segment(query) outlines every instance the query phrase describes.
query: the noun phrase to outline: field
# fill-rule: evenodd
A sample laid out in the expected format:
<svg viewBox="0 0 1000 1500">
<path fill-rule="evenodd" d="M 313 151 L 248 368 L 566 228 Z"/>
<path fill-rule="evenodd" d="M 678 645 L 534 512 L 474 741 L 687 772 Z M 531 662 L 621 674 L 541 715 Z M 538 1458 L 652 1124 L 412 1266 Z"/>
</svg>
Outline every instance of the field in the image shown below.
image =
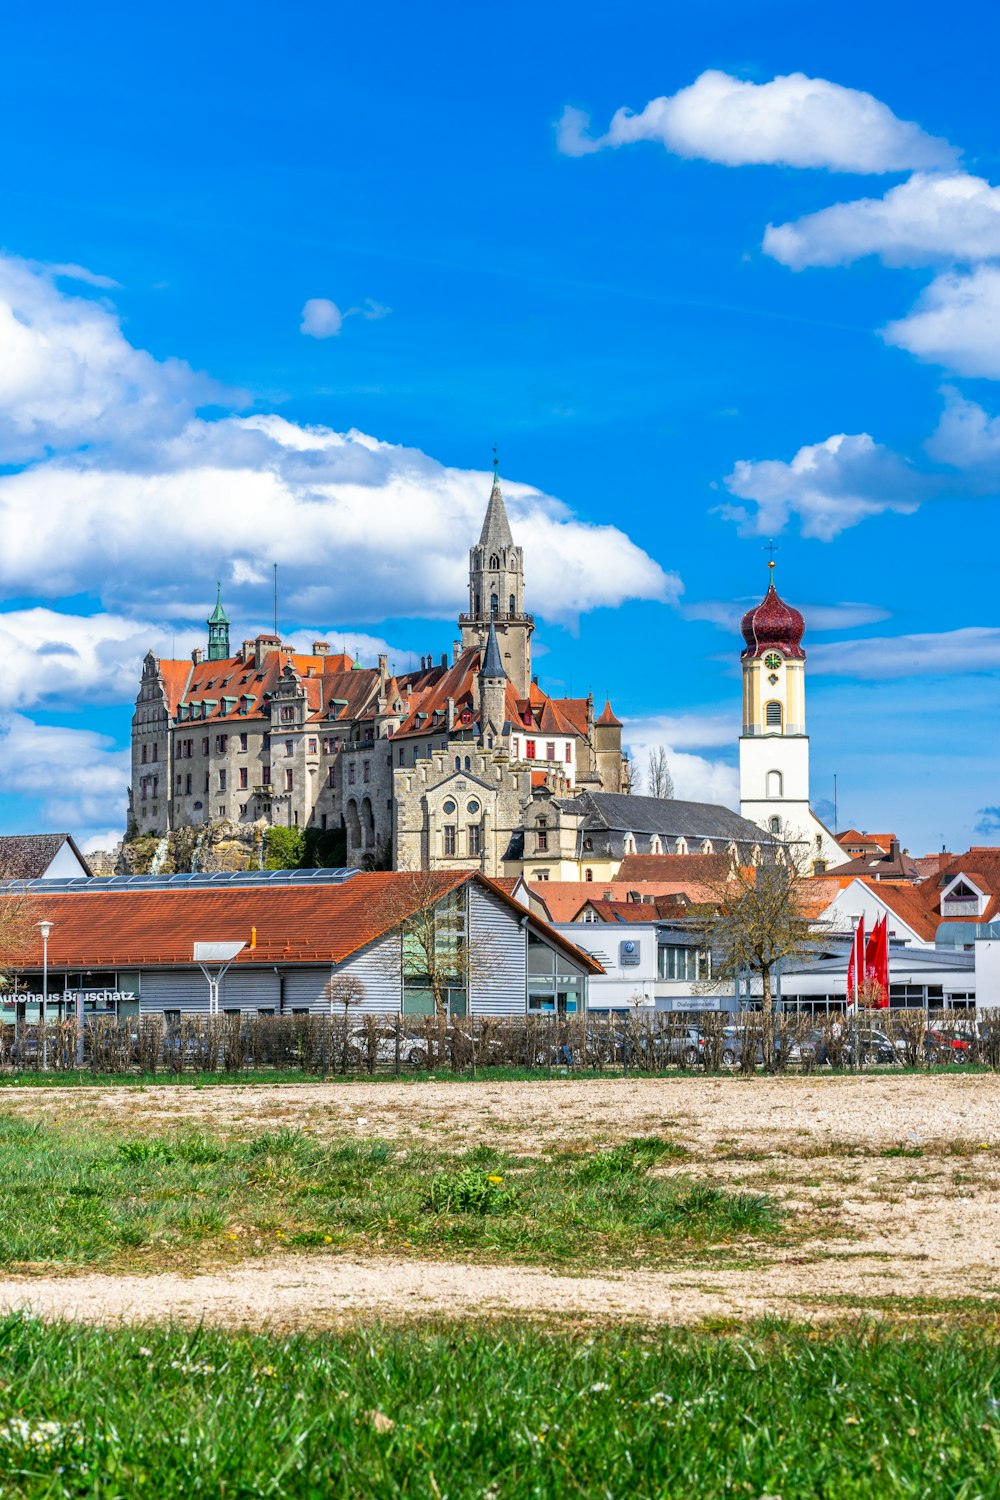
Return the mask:
<svg viewBox="0 0 1000 1500">
<path fill-rule="evenodd" d="M 5 1495 L 260 1495 L 621 1496 L 998 1496 L 1000 1293 L 1000 1080 L 990 1073 L 463 1083 L 456 1081 L 3 1089 L 0 1102 L 0 1424 L 0 1491 Z"/>
</svg>

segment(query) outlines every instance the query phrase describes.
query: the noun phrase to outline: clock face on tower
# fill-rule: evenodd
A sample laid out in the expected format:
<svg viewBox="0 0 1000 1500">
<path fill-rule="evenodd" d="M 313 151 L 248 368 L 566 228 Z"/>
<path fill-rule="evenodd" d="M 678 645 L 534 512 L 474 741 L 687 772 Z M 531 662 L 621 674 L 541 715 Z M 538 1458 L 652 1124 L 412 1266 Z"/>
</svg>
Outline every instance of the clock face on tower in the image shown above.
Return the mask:
<svg viewBox="0 0 1000 1500">
<path fill-rule="evenodd" d="M 770 652 L 764 658 L 764 665 L 772 672 L 780 668 L 782 664 L 782 658 L 777 652 Z"/>
</svg>

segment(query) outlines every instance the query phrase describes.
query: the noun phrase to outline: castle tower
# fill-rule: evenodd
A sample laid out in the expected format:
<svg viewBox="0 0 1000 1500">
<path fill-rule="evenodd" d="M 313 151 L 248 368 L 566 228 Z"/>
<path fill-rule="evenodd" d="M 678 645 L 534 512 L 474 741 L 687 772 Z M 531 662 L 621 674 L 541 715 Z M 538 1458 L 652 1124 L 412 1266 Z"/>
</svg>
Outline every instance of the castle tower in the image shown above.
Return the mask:
<svg viewBox="0 0 1000 1500">
<path fill-rule="evenodd" d="M 209 635 L 208 660 L 224 660 L 230 657 L 229 632 L 230 621 L 221 604 L 221 582 L 217 586 L 217 601 L 214 609 L 207 621 Z"/>
<path fill-rule="evenodd" d="M 740 625 L 745 644 L 741 657 L 743 672 L 743 725 L 740 740 L 740 811 L 770 834 L 791 842 L 807 871 L 817 871 L 843 861 L 845 856 L 833 837 L 812 811 L 809 798 L 809 741 L 806 733 L 804 623 L 801 613 L 781 600 L 773 583 L 774 561 L 769 562 L 770 581 L 763 601 L 745 614 Z"/>
<path fill-rule="evenodd" d="M 496 458 L 494 480 L 478 544 L 470 550 L 469 609 L 459 620 L 463 649 L 484 645 L 491 622 L 497 636 L 499 657 L 520 698 L 528 695 L 531 678 L 530 636 L 534 628 L 533 618 L 524 612 L 523 550 L 514 544 L 500 486 Z"/>
<path fill-rule="evenodd" d="M 478 677 L 479 713 L 480 736 L 484 748 L 491 748 L 500 742 L 506 720 L 506 691 L 508 679 L 501 657 L 497 634 L 492 618 L 489 623 L 486 644 Z"/>
</svg>

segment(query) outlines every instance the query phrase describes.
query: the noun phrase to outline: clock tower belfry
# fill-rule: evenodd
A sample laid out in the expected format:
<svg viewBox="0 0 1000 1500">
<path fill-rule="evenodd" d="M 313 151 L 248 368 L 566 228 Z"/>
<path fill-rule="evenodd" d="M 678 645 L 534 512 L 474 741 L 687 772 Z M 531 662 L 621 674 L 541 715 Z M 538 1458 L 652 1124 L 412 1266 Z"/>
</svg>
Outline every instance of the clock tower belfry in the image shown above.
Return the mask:
<svg viewBox="0 0 1000 1500">
<path fill-rule="evenodd" d="M 762 602 L 745 614 L 740 625 L 745 644 L 741 656 L 743 684 L 743 721 L 740 739 L 740 809 L 743 816 L 757 823 L 766 831 L 791 843 L 808 870 L 824 869 L 847 858 L 833 836 L 812 811 L 809 798 L 809 741 L 806 733 L 804 619 L 800 612 L 780 599 L 774 584 L 774 558 L 769 563 L 769 585 Z"/>
</svg>

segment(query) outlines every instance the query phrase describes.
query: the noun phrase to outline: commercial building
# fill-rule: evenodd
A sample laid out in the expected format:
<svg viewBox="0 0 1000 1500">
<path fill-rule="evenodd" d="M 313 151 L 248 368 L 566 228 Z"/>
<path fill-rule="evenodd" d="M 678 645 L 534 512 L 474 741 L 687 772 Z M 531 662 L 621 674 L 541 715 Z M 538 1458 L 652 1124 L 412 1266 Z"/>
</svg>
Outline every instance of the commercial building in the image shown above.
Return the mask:
<svg viewBox="0 0 1000 1500">
<path fill-rule="evenodd" d="M 219 1009 L 224 1012 L 265 1015 L 322 1013 L 336 1007 L 341 978 L 355 980 L 353 1014 L 522 1016 L 532 1012 L 578 1012 L 586 1009 L 589 978 L 601 972 L 599 963 L 485 877 L 470 872 L 356 872 L 346 869 L 233 875 L 187 875 L 34 882 L 22 888 L 51 927 L 45 973 L 41 941 L 7 977 L 17 982 L 2 1017 L 13 1021 L 15 1000 L 22 1018 L 36 1021 L 44 983 L 52 1019 L 77 1013 L 160 1014 L 172 1020 L 209 1011 L 209 981 L 195 957 L 195 944 L 214 943 L 235 952 L 219 986 Z"/>
</svg>

